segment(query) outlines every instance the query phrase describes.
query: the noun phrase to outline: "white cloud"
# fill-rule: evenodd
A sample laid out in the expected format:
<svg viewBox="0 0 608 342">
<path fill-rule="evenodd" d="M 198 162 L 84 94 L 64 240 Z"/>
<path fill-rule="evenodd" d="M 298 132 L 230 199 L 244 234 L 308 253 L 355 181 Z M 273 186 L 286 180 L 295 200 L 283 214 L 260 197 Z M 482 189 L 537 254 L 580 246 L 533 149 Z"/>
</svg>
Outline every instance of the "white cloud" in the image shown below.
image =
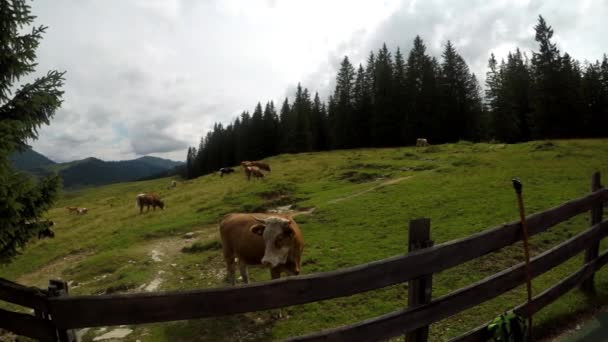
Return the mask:
<svg viewBox="0 0 608 342">
<path fill-rule="evenodd" d="M 332 86 L 337 66 L 346 53 L 356 65 L 364 61 L 371 49 L 377 50 L 384 41 L 393 51 L 398 45 L 406 55 L 416 34 L 420 34 L 432 54 L 439 57 L 446 40 L 450 38 L 482 82 L 489 53 L 493 50 L 499 58 L 517 46 L 527 50 L 536 46 L 532 30 L 538 14 L 542 14 L 554 28 L 559 47 L 579 59 L 595 60 L 608 50 L 608 39 L 602 30 L 603 20 L 608 14 L 608 4 L 600 0 L 573 2 L 531 1 L 440 1 L 312 1 L 300 2 L 285 0 L 262 1 L 124 0 L 98 1 L 42 0 L 31 4 L 38 23 L 50 26 L 39 48 L 39 75 L 50 69 L 67 70 L 64 103 L 49 126 L 41 129 L 40 138 L 33 147 L 57 161 L 94 156 L 103 159 L 125 159 L 150 154 L 184 160 L 186 145 L 196 145 L 216 121 L 227 123 L 243 110 L 252 110 L 256 102 L 274 99 L 278 107 L 289 89 L 300 81 L 313 92 L 318 89 L 325 97 Z"/>
</svg>

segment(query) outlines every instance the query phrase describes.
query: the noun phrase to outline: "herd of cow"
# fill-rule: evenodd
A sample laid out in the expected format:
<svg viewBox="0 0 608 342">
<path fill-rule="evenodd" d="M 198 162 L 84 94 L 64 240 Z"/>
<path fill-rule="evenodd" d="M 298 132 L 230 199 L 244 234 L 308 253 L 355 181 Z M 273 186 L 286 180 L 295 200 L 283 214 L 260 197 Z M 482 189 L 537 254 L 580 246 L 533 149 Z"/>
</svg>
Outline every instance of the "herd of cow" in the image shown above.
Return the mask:
<svg viewBox="0 0 608 342">
<path fill-rule="evenodd" d="M 262 213 L 232 213 L 224 216 L 219 225 L 223 254 L 227 270 L 227 279 L 233 286 L 236 282 L 236 268 L 238 264 L 243 283 L 249 283 L 248 265 L 262 265 L 269 268 L 272 279 L 280 278 L 281 272 L 290 275 L 299 275 L 304 244 L 300 228 L 291 215 Z M 136 196 L 136 203 L 142 215 L 144 206 L 148 212 L 150 207 L 164 209 L 165 204 L 156 193 L 141 193 Z M 248 180 L 252 177 L 257 178 L 265 178 L 262 171 L 271 172 L 270 166 L 266 163 L 258 161 L 242 161 L 241 165 Z M 82 214 L 87 213 L 88 208 L 66 207 L 71 212 Z M 219 171 L 220 177 L 235 172 L 233 168 L 221 168 Z M 55 237 L 49 225 L 44 233 L 38 237 Z M 427 139 L 418 138 L 415 146 L 429 146 Z M 171 183 L 170 188 L 174 188 L 178 185 L 174 179 Z"/>
</svg>

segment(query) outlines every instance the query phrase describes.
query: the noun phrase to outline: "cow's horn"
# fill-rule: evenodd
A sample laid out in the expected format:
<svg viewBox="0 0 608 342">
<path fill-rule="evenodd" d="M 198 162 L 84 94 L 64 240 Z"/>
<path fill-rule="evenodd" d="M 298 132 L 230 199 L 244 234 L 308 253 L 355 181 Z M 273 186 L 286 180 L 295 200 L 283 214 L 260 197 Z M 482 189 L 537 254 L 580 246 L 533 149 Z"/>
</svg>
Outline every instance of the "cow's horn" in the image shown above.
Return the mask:
<svg viewBox="0 0 608 342">
<path fill-rule="evenodd" d="M 264 219 L 259 218 L 255 216 L 253 216 L 254 219 L 260 223 L 264 223 L 264 224 L 266 223 Z"/>
</svg>

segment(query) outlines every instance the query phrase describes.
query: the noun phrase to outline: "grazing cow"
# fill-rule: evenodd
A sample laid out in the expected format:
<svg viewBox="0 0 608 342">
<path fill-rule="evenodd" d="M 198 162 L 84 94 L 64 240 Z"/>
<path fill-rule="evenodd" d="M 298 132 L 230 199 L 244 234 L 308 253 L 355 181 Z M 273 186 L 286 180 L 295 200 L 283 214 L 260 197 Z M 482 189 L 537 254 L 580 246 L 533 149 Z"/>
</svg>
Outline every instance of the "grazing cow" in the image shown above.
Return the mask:
<svg viewBox="0 0 608 342">
<path fill-rule="evenodd" d="M 48 220 L 40 222 L 43 224 L 44 228 L 39 231 L 38 234 L 38 239 L 49 238 L 54 238 L 55 234 L 52 228 L 50 227 L 54 226 L 54 222 L 49 220 Z"/>
<path fill-rule="evenodd" d="M 76 213 L 80 215 L 82 215 L 88 213 L 88 208 L 77 208 L 77 209 Z"/>
<path fill-rule="evenodd" d="M 269 172 L 271 171 L 270 166 L 266 163 L 259 161 L 242 161 L 241 164 L 244 168 L 253 166 L 258 167 L 258 168 Z"/>
<path fill-rule="evenodd" d="M 177 186 L 177 182 L 174 180 L 172 180 L 170 186 L 170 188 L 175 188 Z"/>
<path fill-rule="evenodd" d="M 223 177 L 224 174 L 228 174 L 236 172 L 235 171 L 235 170 L 231 168 L 221 168 L 219 169 L 220 175 L 220 177 Z"/>
<path fill-rule="evenodd" d="M 152 206 L 155 212 L 156 207 L 160 207 L 161 210 L 164 209 L 164 203 L 157 194 L 153 193 L 142 193 L 137 195 L 136 200 L 137 205 L 140 209 L 140 215 L 143 211 L 143 208 L 145 205 L 148 213 L 150 206 Z"/>
<path fill-rule="evenodd" d="M 416 146 L 419 147 L 429 146 L 429 144 L 426 138 L 418 138 L 416 142 Z"/>
<path fill-rule="evenodd" d="M 69 213 L 77 213 L 78 209 L 77 207 L 66 207 L 66 209 L 67 209 Z"/>
<path fill-rule="evenodd" d="M 250 179 L 253 174 L 254 178 L 264 178 L 264 175 L 258 167 L 254 166 L 247 166 L 249 167 L 245 167 L 245 171 L 247 178 L 247 180 L 251 180 Z"/>
<path fill-rule="evenodd" d="M 220 232 L 224 258 L 227 266 L 228 280 L 231 284 L 235 284 L 236 258 L 238 262 L 240 272 L 244 283 L 249 283 L 247 265 L 263 265 L 269 267 L 272 279 L 280 278 L 281 273 L 285 272 L 290 275 L 298 275 L 300 271 L 300 262 L 303 250 L 303 240 L 301 232 L 296 222 L 289 215 L 258 213 L 233 213 L 225 216 L 220 225 Z"/>
<path fill-rule="evenodd" d="M 252 164 L 249 166 L 255 166 L 262 170 L 268 171 L 269 172 L 271 171 L 270 166 L 266 163 L 258 161 L 254 161 L 249 163 Z"/>
</svg>

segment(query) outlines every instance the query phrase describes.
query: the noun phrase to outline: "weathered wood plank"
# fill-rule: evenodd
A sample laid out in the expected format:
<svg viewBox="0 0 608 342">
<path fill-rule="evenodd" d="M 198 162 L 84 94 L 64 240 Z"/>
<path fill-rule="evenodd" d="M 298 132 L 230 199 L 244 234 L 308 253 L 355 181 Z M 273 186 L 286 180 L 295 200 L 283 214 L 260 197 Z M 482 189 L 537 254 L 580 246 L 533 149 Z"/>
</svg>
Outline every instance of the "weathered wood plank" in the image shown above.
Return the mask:
<svg viewBox="0 0 608 342">
<path fill-rule="evenodd" d="M 458 240 L 452 241 L 408 254 L 335 271 L 301 276 L 235 287 L 189 291 L 146 294 L 125 294 L 94 296 L 75 296 L 52 298 L 48 300 L 53 319 L 59 327 L 68 328 L 123 324 L 133 324 L 210 317 L 276 308 L 347 296 L 400 283 L 451 268 L 511 244 L 521 239 L 520 222 L 514 222 Z M 534 235 L 587 210 L 595 203 L 608 200 L 608 190 L 604 189 L 567 203 L 528 217 L 529 233 Z"/>
<path fill-rule="evenodd" d="M 430 239 L 430 219 L 426 218 L 423 218 L 410 221 L 408 239 L 408 251 L 411 252 L 424 248 L 432 247 L 433 243 Z M 432 297 L 432 273 L 417 279 L 409 280 L 408 293 L 408 307 L 413 308 L 430 302 Z M 424 342 L 428 341 L 429 329 L 428 325 L 408 333 L 405 337 L 405 342 Z"/>
<path fill-rule="evenodd" d="M 603 211 L 603 204 L 598 202 L 597 204 L 593 206 L 590 212 L 590 225 L 592 226 L 602 221 Z M 587 263 L 598 257 L 599 251 L 599 242 L 594 244 L 593 244 L 586 250 L 584 262 Z M 594 278 L 593 274 L 586 281 L 581 284 L 581 289 L 585 292 L 589 294 L 595 293 Z M 594 191 L 600 190 L 602 186 L 599 172 L 596 172 L 592 175 L 591 190 Z"/>
<path fill-rule="evenodd" d="M 498 296 L 524 283 L 525 279 L 525 264 L 521 263 L 517 265 L 478 282 L 439 298 L 426 305 L 404 310 L 400 310 L 355 324 L 319 332 L 309 335 L 291 339 L 287 341 L 367 341 L 384 340 L 441 320 Z M 531 276 L 535 277 L 564 262 L 578 253 L 582 252 L 588 245 L 608 235 L 608 221 L 583 232 L 555 247 L 533 258 L 530 264 Z"/>
<path fill-rule="evenodd" d="M 532 314 L 536 313 L 562 296 L 592 276 L 596 272 L 608 263 L 608 251 L 586 264 L 576 272 L 565 278 L 555 285 L 547 289 L 532 299 L 531 310 Z M 486 328 L 489 322 L 472 330 L 463 335 L 450 340 L 450 342 L 484 342 L 488 340 L 490 336 Z M 527 317 L 527 304 L 525 303 L 513 309 L 519 316 Z"/>
<path fill-rule="evenodd" d="M 56 341 L 55 329 L 49 321 L 39 319 L 31 315 L 13 312 L 0 309 L 0 328 L 5 329 L 19 335 L 25 336 L 43 341 Z"/>
<path fill-rule="evenodd" d="M 26 307 L 34 309 L 41 312 L 47 312 L 46 297 L 44 291 L 34 287 L 26 287 L 2 278 L 0 278 L 0 300 L 1 300 Z"/>
</svg>

